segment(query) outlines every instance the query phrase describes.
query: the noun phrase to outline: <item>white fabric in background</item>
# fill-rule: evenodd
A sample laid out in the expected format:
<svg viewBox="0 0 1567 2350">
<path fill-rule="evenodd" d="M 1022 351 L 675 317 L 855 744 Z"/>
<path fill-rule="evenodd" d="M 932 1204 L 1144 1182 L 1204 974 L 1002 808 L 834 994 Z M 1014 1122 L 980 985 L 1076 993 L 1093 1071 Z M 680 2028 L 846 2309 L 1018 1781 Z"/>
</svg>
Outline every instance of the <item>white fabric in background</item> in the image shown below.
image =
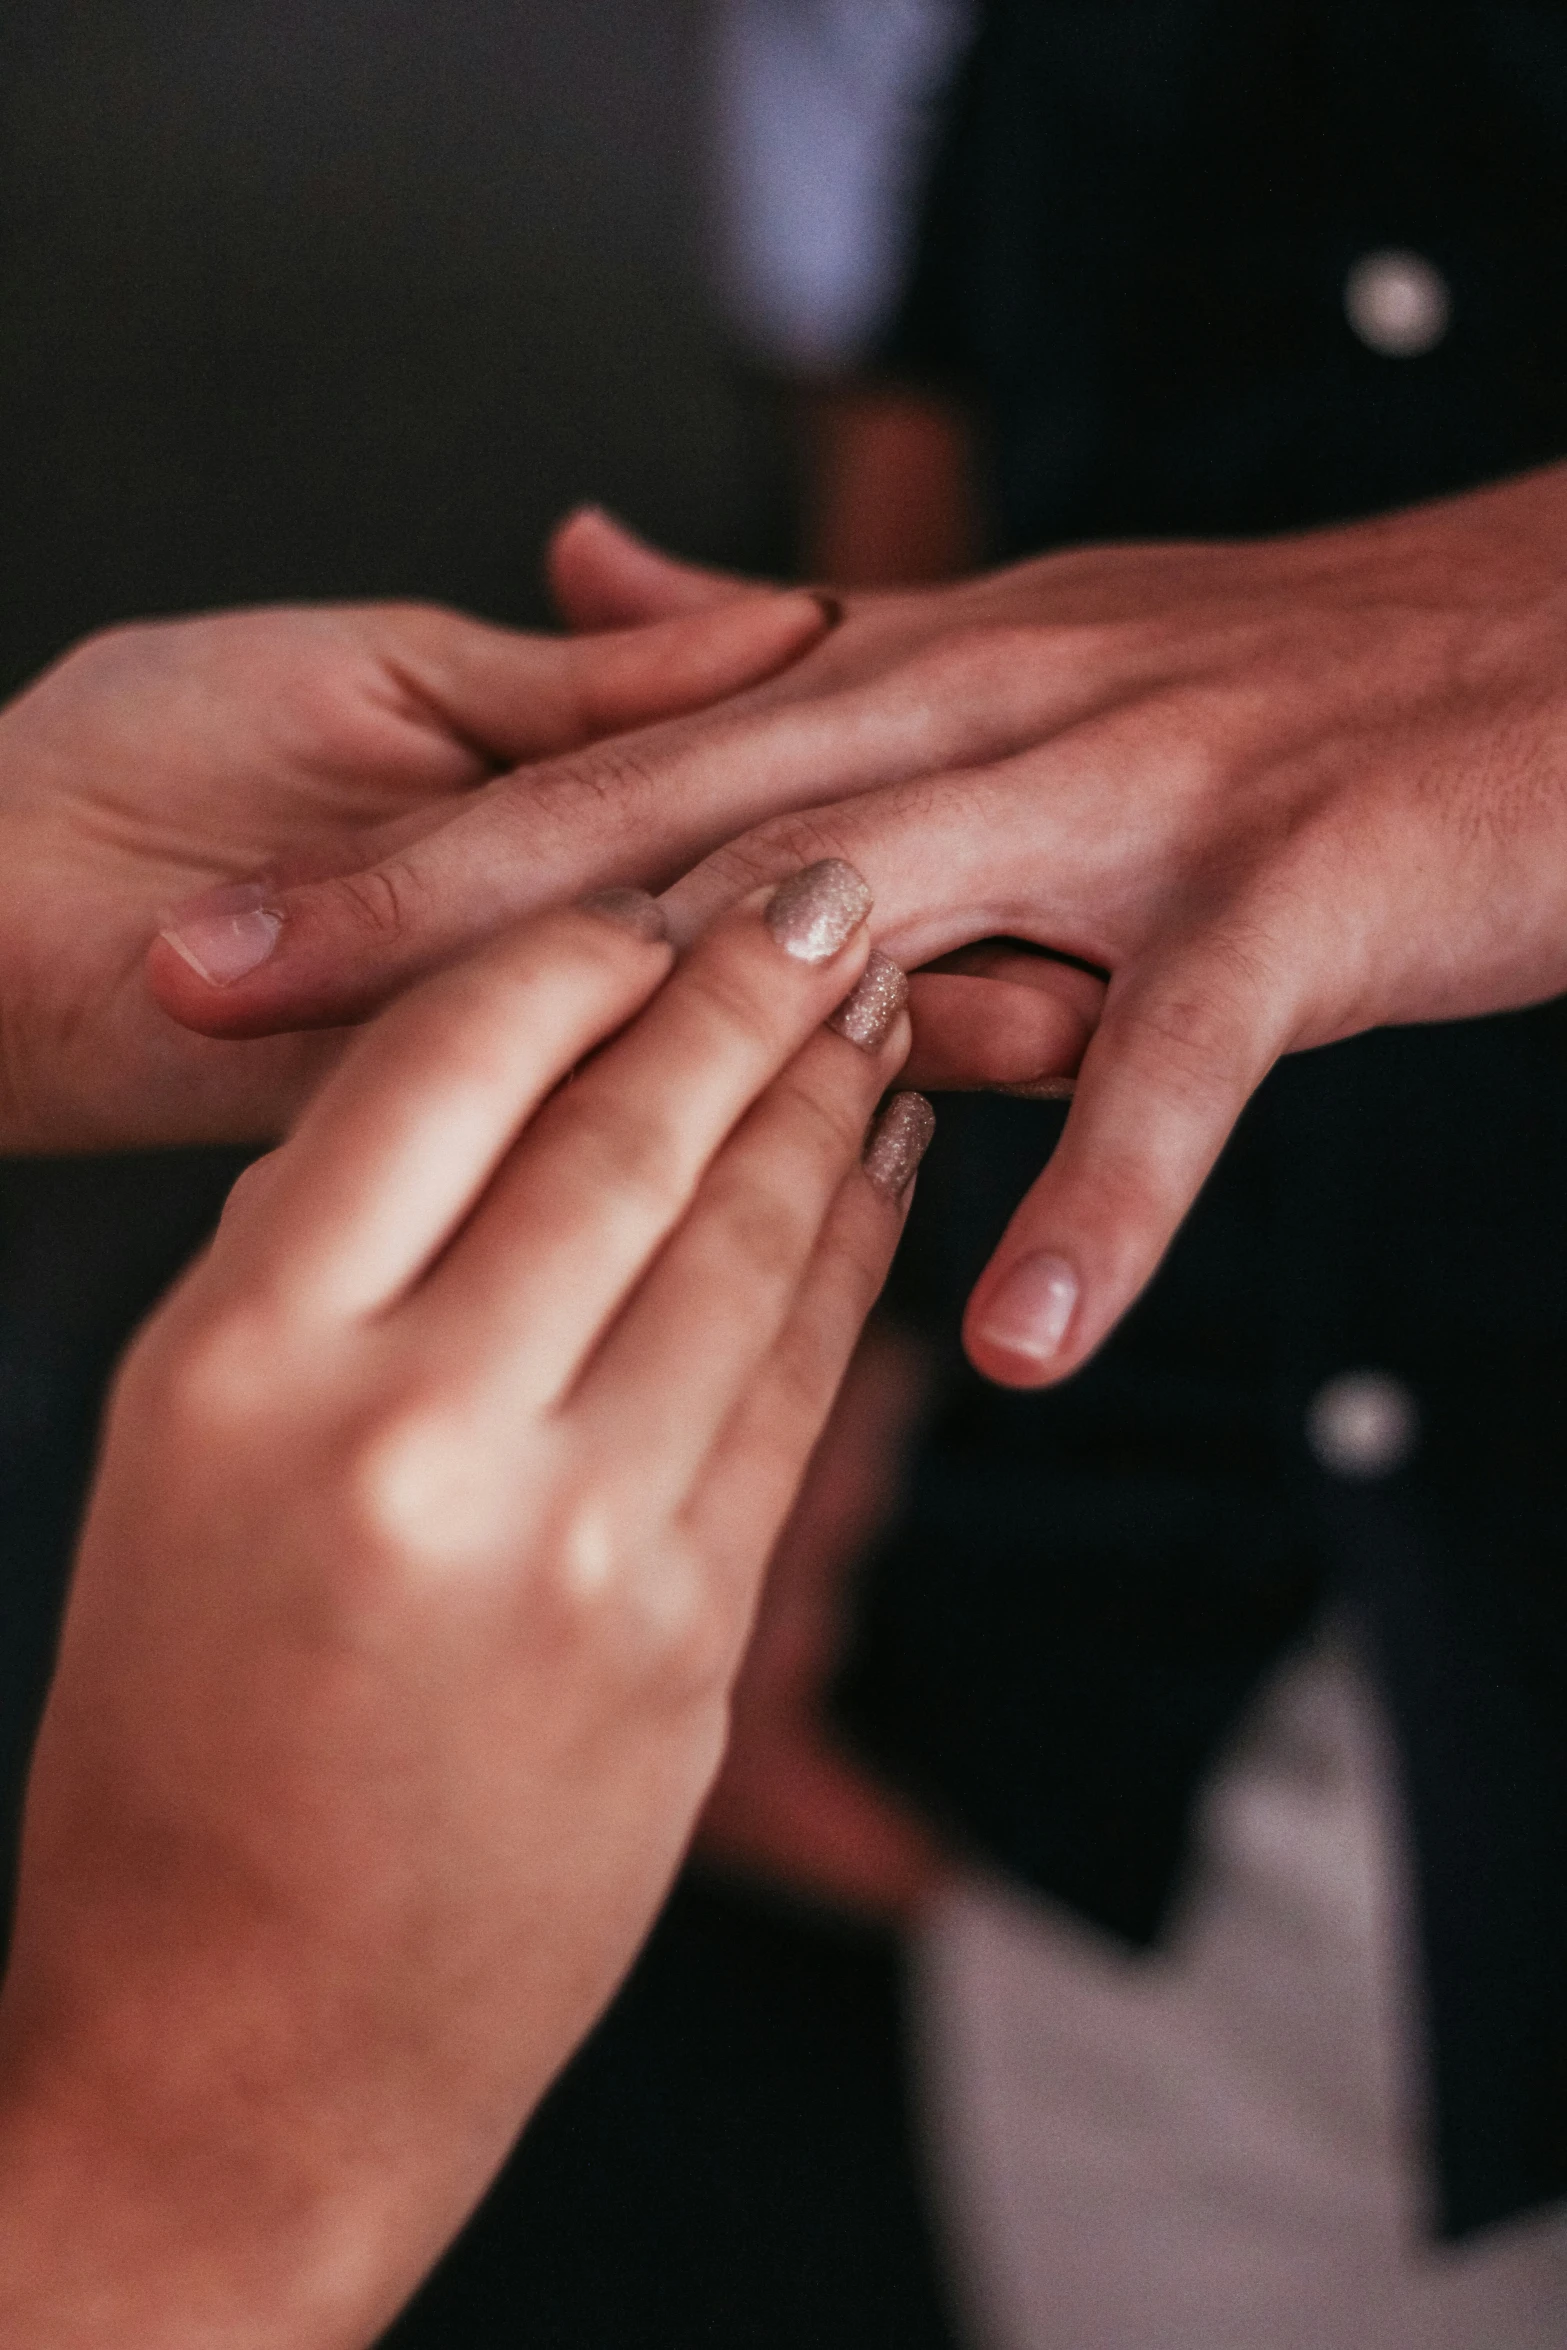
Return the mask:
<svg viewBox="0 0 1567 2350">
<path fill-rule="evenodd" d="M 955 68 L 973 20 L 975 0 L 720 0 L 718 23 L 718 181 L 720 262 L 725 310 L 742 343 L 768 364 L 807 374 L 833 373 L 853 365 L 888 317 L 908 258 L 938 99 Z"/>
<path fill-rule="evenodd" d="M 1567 2341 L 1567 2212 L 1532 2217 L 1455 2249 L 1433 2247 L 1421 2232 L 1426 2196 L 1406 2089 L 1412 2017 L 1397 1799 L 1373 1695 L 1346 1652 L 1329 1643 L 1291 1667 L 1273 1687 L 1204 1806 L 1191 1900 L 1165 1954 L 1139 1959 L 1052 1906 L 978 1879 L 955 1890 L 922 1945 L 918 1995 L 923 2100 L 942 2214 L 977 2350 L 1560 2350 Z"/>
</svg>

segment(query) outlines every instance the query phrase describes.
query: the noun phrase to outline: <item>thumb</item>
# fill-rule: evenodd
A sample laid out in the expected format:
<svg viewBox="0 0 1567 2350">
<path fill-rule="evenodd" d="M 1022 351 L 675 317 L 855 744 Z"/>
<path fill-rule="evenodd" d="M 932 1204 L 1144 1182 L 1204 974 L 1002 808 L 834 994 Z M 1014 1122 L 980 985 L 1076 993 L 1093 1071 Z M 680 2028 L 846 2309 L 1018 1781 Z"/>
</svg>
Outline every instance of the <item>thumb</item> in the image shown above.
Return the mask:
<svg viewBox="0 0 1567 2350">
<path fill-rule="evenodd" d="M 1238 956 L 1217 939 L 1187 949 L 1143 982 L 1111 985 L 1102 1022 L 1085 1056 L 1072 1109 L 1053 1158 L 1016 1212 L 970 1301 L 965 1320 L 965 1346 L 977 1369 L 1002 1385 L 1025 1388 L 1054 1383 L 1078 1368 L 1093 1353 L 1150 1280 L 1252 1093 L 1283 1048 L 1283 1026 L 1260 999 L 1254 968 L 1243 979 Z"/>
<path fill-rule="evenodd" d="M 707 610 L 757 591 L 757 584 L 734 575 L 681 562 L 653 547 L 599 507 L 584 507 L 569 515 L 554 532 L 546 556 L 546 575 L 552 597 L 567 626 L 580 631 L 639 626 L 648 622 Z"/>
<path fill-rule="evenodd" d="M 565 753 L 592 741 L 701 708 L 771 677 L 811 650 L 838 620 L 831 601 L 803 591 L 756 593 L 653 625 L 621 629 L 587 638 L 521 634 L 432 608 L 415 608 L 395 614 L 387 653 L 398 677 L 446 732 L 482 747 L 502 766 Z"/>
</svg>

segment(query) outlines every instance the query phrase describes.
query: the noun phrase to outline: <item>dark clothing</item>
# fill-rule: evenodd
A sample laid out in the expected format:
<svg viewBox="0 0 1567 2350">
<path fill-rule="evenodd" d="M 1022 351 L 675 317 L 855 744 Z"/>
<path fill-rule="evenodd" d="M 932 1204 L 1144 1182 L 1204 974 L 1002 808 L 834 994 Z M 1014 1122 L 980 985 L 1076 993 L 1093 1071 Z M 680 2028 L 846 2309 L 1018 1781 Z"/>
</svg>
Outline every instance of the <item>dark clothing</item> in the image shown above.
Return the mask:
<svg viewBox="0 0 1567 2350">
<path fill-rule="evenodd" d="M 1263 1088 L 1149 1294 L 1090 1370 L 1059 1393 L 1022 1399 L 961 1376 L 921 1463 L 907 1520 L 873 1571 L 842 1703 L 862 1738 L 1006 1865 L 1136 1942 L 1157 1934 L 1177 1885 L 1196 1788 L 1261 1677 L 1325 1603 L 1353 1608 L 1398 1734 L 1419 1881 L 1442 2215 L 1455 2234 L 1567 2193 L 1567 1450 L 1560 1423 L 1567 1336 L 1567 1014 L 1556 1006 L 1518 1016 L 1374 1035 L 1287 1062 Z M 891 370 L 970 388 L 986 426 L 998 538 L 1007 553 L 1102 536 L 1217 535 L 1317 524 L 1477 483 L 1567 452 L 1567 7 L 1223 0 L 995 0 L 959 95 L 913 285 L 885 358 Z M 947 1321 L 1051 1137 L 1050 1114 L 991 1103 L 952 1116 L 919 1211 L 928 1298 Z M 1316 1467 L 1303 1436 L 1308 1400 L 1330 1375 L 1363 1365 L 1396 1374 L 1419 1402 L 1422 1444 L 1398 1475 L 1355 1485 Z M 1451 327 L 1425 356 L 1386 357 L 1351 331 L 1344 284 L 1358 258 L 1409 249 L 1437 267 L 1451 295 Z"/>
<path fill-rule="evenodd" d="M 1556 457 L 1567 443 L 1567 12 L 1554 0 L 1272 0 L 997 0 L 963 86 L 933 196 L 920 267 L 885 355 L 897 369 L 972 385 L 990 416 L 996 516 L 1004 554 L 1102 537 L 1246 534 L 1331 521 L 1470 486 Z M 1420 360 L 1386 358 L 1357 338 L 1344 315 L 1345 278 L 1358 258 L 1410 249 L 1437 265 L 1453 293 L 1451 328 Z"/>
</svg>

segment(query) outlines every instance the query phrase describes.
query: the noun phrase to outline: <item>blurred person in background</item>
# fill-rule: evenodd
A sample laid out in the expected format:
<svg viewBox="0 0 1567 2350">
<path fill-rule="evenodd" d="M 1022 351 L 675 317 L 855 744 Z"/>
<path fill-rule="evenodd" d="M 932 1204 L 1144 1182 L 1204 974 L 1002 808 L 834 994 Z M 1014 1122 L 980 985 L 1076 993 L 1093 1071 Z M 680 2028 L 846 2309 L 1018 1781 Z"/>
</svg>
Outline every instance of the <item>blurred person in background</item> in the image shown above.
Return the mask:
<svg viewBox="0 0 1567 2350">
<path fill-rule="evenodd" d="M 1567 1508 L 1555 1422 L 1563 1353 L 1561 1010 L 1377 1036 L 1274 1072 L 1146 1297 L 1101 1358 L 1059 1395 L 989 1392 L 954 1359 L 961 1302 L 1060 1115 L 990 1102 L 950 1114 L 902 1294 L 927 1331 L 866 1357 L 835 1473 L 845 1508 L 780 1554 L 707 1834 L 729 1858 L 910 1916 L 919 1948 L 915 2054 L 939 2206 L 975 2338 L 1010 2350 L 1548 2344 L 1567 2326 L 1567 2073 L 1562 2060 L 1562 1567 Z M 908 195 L 949 12 L 738 0 L 730 15 L 731 309 L 752 354 L 799 384 L 814 573 L 867 590 L 943 580 L 974 562 L 1094 539 L 1213 538 L 1333 523 L 1516 472 L 1567 450 L 1567 36 L 1549 11 L 1066 9 L 991 0 L 948 96 L 946 137 L 921 204 Z M 832 177 L 833 61 L 879 43 L 899 146 L 872 112 L 856 171 Z M 852 307 L 828 245 L 804 234 L 839 186 L 877 210 L 860 252 L 910 256 Z M 921 1430 L 903 1502 L 885 1490 L 885 1458 Z"/>
</svg>

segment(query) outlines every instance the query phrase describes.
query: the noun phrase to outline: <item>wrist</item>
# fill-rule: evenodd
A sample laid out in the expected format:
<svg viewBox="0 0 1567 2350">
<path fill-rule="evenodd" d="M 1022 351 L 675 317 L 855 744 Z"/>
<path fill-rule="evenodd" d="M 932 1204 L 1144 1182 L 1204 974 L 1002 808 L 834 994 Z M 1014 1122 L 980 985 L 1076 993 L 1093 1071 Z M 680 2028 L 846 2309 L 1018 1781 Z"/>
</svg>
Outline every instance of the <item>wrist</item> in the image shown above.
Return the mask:
<svg viewBox="0 0 1567 2350">
<path fill-rule="evenodd" d="M 362 2185 L 307 2157 L 283 2166 L 275 2155 L 281 2133 L 261 2091 L 241 2082 L 184 2085 L 177 2102 L 163 2077 L 141 2089 L 134 2074 L 11 2059 L 9 2036 L 0 2037 L 0 2340 L 43 2350 L 206 2350 L 219 2341 L 229 2350 L 360 2350 L 393 2316 L 398 2296 L 386 2286 L 387 2271 L 405 2256 L 386 2215 L 375 2210 Z M 180 2049 L 181 2020 L 171 2014 L 167 2047 Z M 298 2116 L 299 2147 L 311 2148 L 309 2118 Z"/>
</svg>

